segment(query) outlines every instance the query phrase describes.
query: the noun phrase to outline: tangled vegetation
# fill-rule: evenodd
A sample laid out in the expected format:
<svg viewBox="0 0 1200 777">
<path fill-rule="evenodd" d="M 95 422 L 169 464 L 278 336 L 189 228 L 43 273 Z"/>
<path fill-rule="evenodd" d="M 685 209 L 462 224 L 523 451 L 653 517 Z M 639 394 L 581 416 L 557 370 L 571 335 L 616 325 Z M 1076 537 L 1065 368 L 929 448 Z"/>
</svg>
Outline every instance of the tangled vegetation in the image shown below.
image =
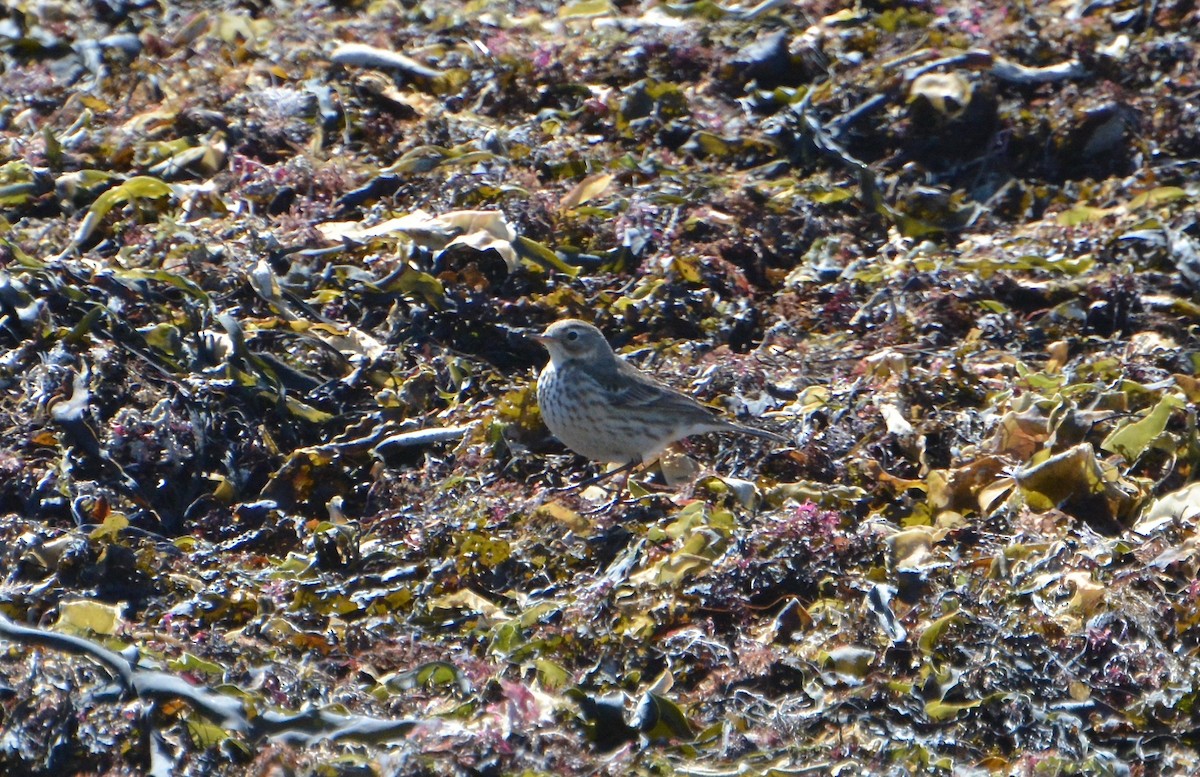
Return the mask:
<svg viewBox="0 0 1200 777">
<path fill-rule="evenodd" d="M 421 775 L 1182 774 L 1193 769 L 1200 719 L 1200 436 L 1200 233 L 1193 214 L 1200 194 L 1200 12 L 1190 0 L 1029 3 L 832 2 L 423 2 L 171 3 L 63 0 L 11 4 L 0 22 L 0 419 L 0 773 Z M 531 387 L 546 353 L 527 336 L 568 315 L 592 321 L 639 368 L 789 442 L 705 435 L 617 486 L 570 487 L 600 470 L 568 453 L 544 429 Z"/>
</svg>

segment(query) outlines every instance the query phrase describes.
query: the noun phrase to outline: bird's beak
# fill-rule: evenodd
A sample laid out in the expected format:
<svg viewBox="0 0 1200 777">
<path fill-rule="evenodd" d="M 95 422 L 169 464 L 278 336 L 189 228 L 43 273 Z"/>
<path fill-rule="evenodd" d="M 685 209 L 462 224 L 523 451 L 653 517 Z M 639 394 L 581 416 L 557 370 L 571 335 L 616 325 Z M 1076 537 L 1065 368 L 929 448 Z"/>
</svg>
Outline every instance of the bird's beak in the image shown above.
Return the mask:
<svg viewBox="0 0 1200 777">
<path fill-rule="evenodd" d="M 546 346 L 554 339 L 550 337 L 543 334 L 533 334 L 535 335 L 530 335 L 530 339 L 534 340 L 543 346 Z"/>
</svg>

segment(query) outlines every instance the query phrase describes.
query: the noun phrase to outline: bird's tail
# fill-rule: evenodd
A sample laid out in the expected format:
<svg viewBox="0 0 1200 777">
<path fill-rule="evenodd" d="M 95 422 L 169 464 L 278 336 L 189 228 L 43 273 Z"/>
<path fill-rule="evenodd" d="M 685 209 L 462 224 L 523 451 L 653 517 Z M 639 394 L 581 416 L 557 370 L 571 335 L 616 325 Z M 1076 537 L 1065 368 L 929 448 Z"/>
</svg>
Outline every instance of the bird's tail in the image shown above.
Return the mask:
<svg viewBox="0 0 1200 777">
<path fill-rule="evenodd" d="M 731 430 L 745 434 L 782 443 L 787 443 L 788 439 L 776 433 L 769 431 L 748 426 L 741 424 L 731 424 Z"/>
</svg>

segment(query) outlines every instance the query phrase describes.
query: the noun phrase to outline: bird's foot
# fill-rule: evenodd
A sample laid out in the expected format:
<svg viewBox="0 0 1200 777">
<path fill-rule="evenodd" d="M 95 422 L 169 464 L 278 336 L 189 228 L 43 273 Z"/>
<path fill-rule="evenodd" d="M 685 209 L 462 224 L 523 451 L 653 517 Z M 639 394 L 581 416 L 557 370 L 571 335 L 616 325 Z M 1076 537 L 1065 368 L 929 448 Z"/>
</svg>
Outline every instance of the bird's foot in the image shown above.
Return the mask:
<svg viewBox="0 0 1200 777">
<path fill-rule="evenodd" d="M 606 499 L 598 505 L 578 511 L 581 516 L 591 516 L 607 512 L 619 504 L 624 504 L 619 491 L 613 494 L 610 498 Z"/>
<path fill-rule="evenodd" d="M 578 483 L 556 488 L 555 491 L 562 491 L 581 490 L 609 479 L 617 475 L 628 472 L 642 462 L 639 461 L 631 461 L 614 469 L 606 471 Z"/>
</svg>

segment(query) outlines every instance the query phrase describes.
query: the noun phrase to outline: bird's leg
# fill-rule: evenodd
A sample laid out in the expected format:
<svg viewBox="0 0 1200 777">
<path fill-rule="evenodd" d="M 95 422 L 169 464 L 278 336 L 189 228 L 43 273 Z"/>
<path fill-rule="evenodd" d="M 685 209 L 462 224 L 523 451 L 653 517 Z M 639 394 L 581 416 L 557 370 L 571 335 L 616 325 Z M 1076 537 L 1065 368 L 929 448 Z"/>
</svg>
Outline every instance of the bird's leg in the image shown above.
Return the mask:
<svg viewBox="0 0 1200 777">
<path fill-rule="evenodd" d="M 552 488 L 551 491 L 558 492 L 568 492 L 583 489 L 596 484 L 623 473 L 627 473 L 633 468 L 640 464 L 641 460 L 633 460 L 614 469 L 605 471 L 597 475 L 577 483 Z"/>
<path fill-rule="evenodd" d="M 591 515 L 606 512 L 621 501 L 621 492 L 628 487 L 629 471 L 640 463 L 640 460 L 634 460 L 612 470 L 607 471 L 579 483 L 559 489 L 564 491 L 569 490 L 583 489 L 625 472 L 624 483 L 618 488 L 611 498 L 592 508 L 580 511 L 580 515 Z"/>
<path fill-rule="evenodd" d="M 593 477 L 576 484 L 563 488 L 567 490 L 582 489 L 608 479 L 622 473 L 627 473 L 635 467 L 642 463 L 640 459 L 634 459 L 619 467 L 599 474 Z"/>
</svg>

